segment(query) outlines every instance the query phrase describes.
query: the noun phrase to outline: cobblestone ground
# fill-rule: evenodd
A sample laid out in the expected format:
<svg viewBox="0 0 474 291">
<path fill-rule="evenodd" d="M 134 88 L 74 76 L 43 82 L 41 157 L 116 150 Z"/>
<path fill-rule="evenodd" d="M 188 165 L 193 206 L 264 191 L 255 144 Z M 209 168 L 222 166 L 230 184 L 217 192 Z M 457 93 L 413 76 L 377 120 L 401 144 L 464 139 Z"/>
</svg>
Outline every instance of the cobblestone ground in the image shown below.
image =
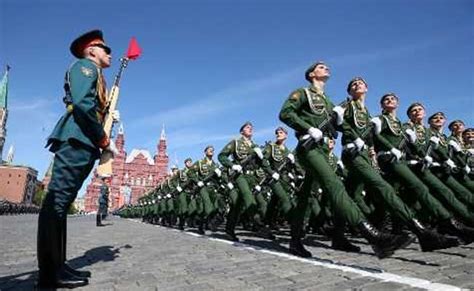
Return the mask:
<svg viewBox="0 0 474 291">
<path fill-rule="evenodd" d="M 378 260 L 363 240 L 353 239 L 364 251 L 360 254 L 347 253 L 330 249 L 330 241 L 317 236 L 309 236 L 305 242 L 314 255 L 313 259 L 300 259 L 288 254 L 288 231 L 282 231 L 274 243 L 242 231 L 238 231 L 243 243 L 233 244 L 222 239 L 222 232 L 211 236 L 200 236 L 190 232 L 182 232 L 166 228 L 118 218 L 108 218 L 106 227 L 95 227 L 95 216 L 69 217 L 68 224 L 68 258 L 71 266 L 92 271 L 92 277 L 88 286 L 79 290 L 331 290 L 351 289 L 376 290 L 406 290 L 429 289 L 445 290 L 459 288 L 474 289 L 474 244 L 423 254 L 416 243 L 387 259 Z M 0 290 L 32 289 L 37 275 L 36 256 L 36 241 L 37 215 L 32 215 L 0 216 Z"/>
</svg>

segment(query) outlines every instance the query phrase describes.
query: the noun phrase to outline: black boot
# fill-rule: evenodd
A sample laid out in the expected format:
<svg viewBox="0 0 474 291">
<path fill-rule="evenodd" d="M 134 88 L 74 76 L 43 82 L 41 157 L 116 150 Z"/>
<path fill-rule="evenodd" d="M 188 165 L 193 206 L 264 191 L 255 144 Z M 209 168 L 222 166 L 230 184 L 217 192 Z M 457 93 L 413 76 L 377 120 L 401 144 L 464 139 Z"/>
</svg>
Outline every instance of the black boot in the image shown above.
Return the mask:
<svg viewBox="0 0 474 291">
<path fill-rule="evenodd" d="M 362 236 L 367 239 L 378 258 L 381 259 L 391 256 L 395 250 L 406 247 L 412 242 L 413 242 L 414 238 L 408 235 L 394 235 L 378 231 L 375 227 L 368 222 L 364 221 L 358 225 L 359 230 Z"/>
<path fill-rule="evenodd" d="M 459 221 L 454 218 L 450 218 L 441 222 L 440 223 L 438 227 L 438 231 L 443 234 L 447 234 L 456 236 L 462 240 L 463 244 L 469 244 L 474 241 L 474 228 L 469 227 L 465 225 Z"/>
<path fill-rule="evenodd" d="M 262 236 L 262 237 L 270 240 L 274 240 L 276 238 L 275 236 L 269 228 L 264 225 L 259 214 L 258 216 L 258 214 L 254 216 L 254 223 L 257 229 L 257 233 Z"/>
<path fill-rule="evenodd" d="M 458 246 L 459 242 L 457 239 L 444 236 L 433 230 L 426 228 L 421 222 L 416 219 L 412 219 L 410 225 L 410 230 L 414 232 L 418 238 L 419 243 L 421 248 L 423 252 L 431 251 L 439 249 L 443 249 Z"/>
<path fill-rule="evenodd" d="M 37 245 L 37 250 L 39 271 L 39 275 L 37 285 L 38 288 L 74 288 L 84 286 L 88 284 L 87 278 L 77 277 L 65 271 L 64 272 L 63 264 L 65 257 L 63 251 L 63 240 L 62 235 L 63 225 L 63 221 L 57 217 L 50 211 L 42 210 L 39 217 Z"/>
<path fill-rule="evenodd" d="M 239 239 L 235 233 L 234 229 L 226 227 L 226 228 L 225 232 L 228 237 L 231 241 L 238 242 L 239 242 Z"/>
<path fill-rule="evenodd" d="M 198 225 L 198 234 L 205 235 L 204 227 L 205 221 L 205 219 L 201 218 L 200 220 L 199 218 Z"/>
<path fill-rule="evenodd" d="M 61 257 L 62 267 L 64 271 L 69 273 L 77 277 L 90 278 L 91 276 L 91 272 L 89 271 L 80 271 L 73 268 L 66 263 L 67 245 L 67 219 L 63 219 L 61 222 L 61 235 L 60 233 L 61 241 Z"/>
<path fill-rule="evenodd" d="M 182 214 L 180 217 L 179 215 L 179 220 L 178 229 L 180 230 L 184 230 L 185 220 L 185 218 Z"/>
<path fill-rule="evenodd" d="M 101 216 L 102 215 L 98 214 L 96 216 L 96 226 L 99 227 L 104 226 L 101 221 Z"/>
<path fill-rule="evenodd" d="M 360 252 L 360 247 L 357 246 L 351 243 L 347 238 L 344 233 L 343 229 L 336 228 L 333 233 L 332 238 L 332 248 L 336 250 L 339 250 L 349 252 L 356 252 L 356 253 Z"/>
<path fill-rule="evenodd" d="M 311 252 L 305 249 L 299 237 L 295 238 L 292 238 L 290 241 L 289 248 L 289 252 L 294 255 L 297 256 L 305 258 L 308 258 L 312 256 Z"/>
</svg>

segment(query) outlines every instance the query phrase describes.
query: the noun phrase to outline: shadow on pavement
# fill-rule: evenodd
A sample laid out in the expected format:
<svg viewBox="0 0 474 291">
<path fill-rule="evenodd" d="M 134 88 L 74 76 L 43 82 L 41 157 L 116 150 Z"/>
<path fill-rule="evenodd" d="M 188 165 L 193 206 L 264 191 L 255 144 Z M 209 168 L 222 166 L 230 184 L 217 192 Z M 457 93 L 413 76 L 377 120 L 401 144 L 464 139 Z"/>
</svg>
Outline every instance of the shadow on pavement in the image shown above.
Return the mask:
<svg viewBox="0 0 474 291">
<path fill-rule="evenodd" d="M 113 246 L 102 246 L 91 249 L 85 252 L 84 255 L 68 260 L 68 264 L 72 267 L 78 269 L 95 264 L 99 262 L 105 262 L 114 261 L 119 255 L 121 249 L 128 249 L 133 247 L 127 244 L 116 248 Z M 37 278 L 38 270 L 24 272 L 19 274 L 1 277 L 0 278 L 0 290 L 33 290 L 35 282 Z"/>
</svg>

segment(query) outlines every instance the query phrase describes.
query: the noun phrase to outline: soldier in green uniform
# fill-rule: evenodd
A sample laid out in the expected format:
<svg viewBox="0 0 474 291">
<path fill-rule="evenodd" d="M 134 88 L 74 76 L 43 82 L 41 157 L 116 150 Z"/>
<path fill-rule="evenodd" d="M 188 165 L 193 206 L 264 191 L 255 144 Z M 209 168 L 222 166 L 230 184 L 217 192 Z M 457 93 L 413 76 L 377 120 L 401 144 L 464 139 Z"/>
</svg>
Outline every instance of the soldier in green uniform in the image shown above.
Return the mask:
<svg viewBox="0 0 474 291">
<path fill-rule="evenodd" d="M 248 211 L 249 217 L 255 218 L 262 234 L 268 238 L 273 238 L 271 232 L 263 225 L 258 216 L 254 216 L 257 210 L 257 202 L 252 192 L 257 183 L 260 173 L 259 169 L 264 158 L 263 153 L 259 146 L 252 141 L 253 127 L 250 122 L 246 122 L 240 127 L 241 138 L 230 141 L 222 150 L 218 156 L 219 162 L 226 168 L 233 171 L 235 175 L 235 183 L 237 186 L 236 196 L 227 219 L 226 233 L 232 241 L 239 241 L 235 233 L 235 227 L 239 219 L 240 215 Z M 228 158 L 232 155 L 232 160 Z"/>
<path fill-rule="evenodd" d="M 379 158 L 378 161 L 381 168 L 392 185 L 399 184 L 403 186 L 404 190 L 411 200 L 415 200 L 421 204 L 421 211 L 425 214 L 429 214 L 436 222 L 440 224 L 452 234 L 458 236 L 466 242 L 471 242 L 474 238 L 474 232 L 455 219 L 451 213 L 430 193 L 428 188 L 408 166 L 404 155 L 406 143 L 414 144 L 416 141 L 416 134 L 412 129 L 408 128 L 404 130 L 401 122 L 398 118 L 396 112 L 399 102 L 398 97 L 393 93 L 389 93 L 382 96 L 380 102 L 382 109 L 382 115 L 371 119 L 375 126 L 375 149 Z M 420 245 L 424 242 L 420 240 Z"/>
<path fill-rule="evenodd" d="M 428 120 L 430 127 L 428 131 L 431 136 L 430 140 L 435 144 L 432 152 L 433 162 L 439 164 L 439 166 L 433 166 L 438 164 L 433 164 L 431 171 L 450 188 L 454 191 L 458 198 L 470 207 L 474 207 L 474 193 L 472 192 L 458 181 L 453 175 L 456 170 L 460 170 L 454 161 L 450 158 L 449 153 L 450 151 L 447 137 L 443 132 L 443 128 L 446 121 L 445 115 L 441 112 L 437 112 L 430 116 Z"/>
<path fill-rule="evenodd" d="M 437 138 L 431 139 L 430 131 L 426 129 L 423 123 L 425 112 L 424 106 L 420 102 L 415 102 L 408 107 L 407 114 L 410 120 L 404 125 L 415 131 L 417 137 L 415 142 L 412 146 L 410 143 L 410 149 L 407 153 L 407 160 L 410 167 L 430 190 L 431 193 L 446 207 L 458 217 L 462 218 L 464 222 L 471 224 L 473 213 L 468 209 L 468 205 L 456 196 L 455 192 L 450 189 L 444 182 L 432 173 L 430 167 L 433 163 L 433 159 L 431 156 L 432 149 L 436 146 L 436 142 L 440 143 Z"/>
<path fill-rule="evenodd" d="M 465 149 L 467 157 L 467 161 L 466 163 L 467 167 L 469 167 L 468 177 L 472 180 L 474 179 L 474 128 L 468 128 L 464 130 L 462 134 L 462 138 L 464 142 Z"/>
<path fill-rule="evenodd" d="M 290 219 L 290 212 L 293 208 L 293 206 L 288 193 L 291 189 L 290 182 L 296 179 L 291 173 L 290 170 L 295 164 L 295 158 L 293 154 L 286 146 L 285 144 L 288 134 L 286 129 L 281 126 L 275 129 L 276 141 L 267 144 L 263 152 L 264 154 L 265 160 L 269 162 L 269 167 L 267 167 L 267 172 L 269 176 L 269 185 L 273 195 L 271 197 L 267 207 L 265 220 L 267 224 L 274 228 L 278 210 L 288 222 Z"/>
<path fill-rule="evenodd" d="M 198 187 L 200 208 L 202 209 L 198 231 L 200 234 L 204 234 L 204 230 L 203 225 L 216 217 L 220 207 L 223 203 L 221 195 L 218 192 L 218 181 L 220 178 L 222 173 L 213 159 L 214 151 L 214 147 L 210 145 L 207 145 L 204 150 L 205 157 L 194 164 L 192 168 L 191 177 Z M 215 225 L 211 223 L 211 227 L 215 232 Z"/>
<path fill-rule="evenodd" d="M 105 44 L 101 30 L 94 30 L 83 35 L 72 42 L 70 49 L 73 55 L 79 59 L 67 70 L 64 87 L 66 95 L 65 99 L 66 111 L 59 121 L 48 139 L 47 145 L 55 155 L 51 181 L 48 187 L 48 193 L 43 203 L 38 223 L 38 245 L 37 252 L 38 256 L 39 274 L 38 286 L 42 288 L 67 287 L 76 287 L 88 284 L 86 276 L 90 276 L 90 272 L 81 272 L 74 270 L 65 263 L 66 233 L 66 226 L 67 210 L 74 200 L 84 181 L 92 170 L 95 160 L 99 158 L 101 149 L 116 153 L 117 149 L 104 131 L 102 123 L 107 106 L 106 99 L 106 86 L 102 73 L 102 69 L 109 67 L 111 62 L 110 49 Z"/>
<path fill-rule="evenodd" d="M 450 156 L 458 166 L 458 168 L 454 174 L 455 178 L 462 184 L 472 192 L 474 192 L 474 180 L 468 176 L 471 174 L 471 168 L 468 164 L 469 157 L 469 153 L 463 139 L 463 133 L 465 130 L 465 126 L 463 120 L 455 120 L 450 123 L 448 127 L 451 132 L 451 134 L 448 139 L 449 149 Z"/>
<path fill-rule="evenodd" d="M 349 82 L 347 89 L 352 98 L 344 114 L 343 131 L 342 143 L 343 147 L 342 159 L 349 172 L 349 175 L 365 184 L 367 189 L 378 202 L 379 205 L 383 204 L 388 210 L 392 216 L 408 227 L 411 231 L 417 235 L 422 251 L 430 251 L 438 249 L 446 248 L 459 245 L 457 240 L 445 237 L 423 225 L 419 220 L 415 218 L 414 212 L 398 197 L 394 188 L 387 182 L 382 177 L 373 167 L 368 152 L 368 147 L 373 146 L 373 128 L 369 112 L 365 105 L 365 101 L 368 88 L 367 84 L 364 79 L 357 77 Z M 393 150 L 390 152 L 395 155 Z"/>
<path fill-rule="evenodd" d="M 333 122 L 333 112 L 337 113 L 336 125 L 342 124 L 343 108 L 334 106 L 324 91 L 324 86 L 330 75 L 328 66 L 321 62 L 317 62 L 308 68 L 305 73 L 306 80 L 312 84 L 308 87 L 298 89 L 290 94 L 289 98 L 285 101 L 279 114 L 280 120 L 295 130 L 296 136 L 300 141 L 296 150 L 298 159 L 305 169 L 306 176 L 302 189 L 299 193 L 291 225 L 291 231 L 290 252 L 298 256 L 310 257 L 311 253 L 305 249 L 301 241 L 305 211 L 307 207 L 313 179 L 317 180 L 328 197 L 334 214 L 338 215 L 351 226 L 357 227 L 372 246 L 377 256 L 383 258 L 391 255 L 397 249 L 407 245 L 414 239 L 406 235 L 393 235 L 381 232 L 369 223 L 357 206 L 348 195 L 342 182 L 328 163 L 326 158 L 327 146 L 324 138 L 335 136 L 331 126 L 336 126 Z"/>
<path fill-rule="evenodd" d="M 104 226 L 104 224 L 102 224 L 102 220 L 105 219 L 106 216 L 108 212 L 109 195 L 108 178 L 110 177 L 104 176 L 100 178 L 102 179 L 102 184 L 100 187 L 100 192 L 98 202 L 99 205 L 96 217 L 96 226 Z"/>
<path fill-rule="evenodd" d="M 184 162 L 185 166 L 182 170 L 178 171 L 176 179 L 177 183 L 176 189 L 179 193 L 177 197 L 177 209 L 179 220 L 178 228 L 181 230 L 184 230 L 185 221 L 187 217 L 191 217 L 194 213 L 196 209 L 195 201 L 191 203 L 190 198 L 190 192 L 189 188 L 191 185 L 192 181 L 188 175 L 192 167 L 193 163 L 191 158 L 187 158 Z"/>
</svg>

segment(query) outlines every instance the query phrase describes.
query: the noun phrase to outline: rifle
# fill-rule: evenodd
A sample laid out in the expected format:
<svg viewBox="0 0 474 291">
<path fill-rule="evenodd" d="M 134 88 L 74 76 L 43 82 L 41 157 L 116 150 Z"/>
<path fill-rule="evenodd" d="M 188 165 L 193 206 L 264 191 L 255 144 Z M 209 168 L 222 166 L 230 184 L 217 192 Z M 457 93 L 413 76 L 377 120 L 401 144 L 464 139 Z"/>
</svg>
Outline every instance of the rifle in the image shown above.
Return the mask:
<svg viewBox="0 0 474 291">
<path fill-rule="evenodd" d="M 338 134 L 333 124 L 335 123 L 337 118 L 337 114 L 333 111 L 330 115 L 328 112 L 326 119 L 323 120 L 318 126 L 318 127 L 323 133 L 325 132 L 329 132 L 334 139 L 336 139 L 338 135 Z M 301 138 L 305 141 L 303 141 L 300 146 L 306 151 L 310 149 L 314 146 L 315 141 L 309 135 L 308 133 Z M 350 98 L 348 97 L 337 106 L 344 107 L 350 102 Z"/>
<path fill-rule="evenodd" d="M 431 140 L 425 154 L 425 158 L 427 156 L 430 156 L 434 146 L 434 142 L 431 142 Z M 428 166 L 428 164 L 424 161 L 426 160 L 423 160 L 423 164 L 421 168 L 421 172 L 424 172 Z"/>
<path fill-rule="evenodd" d="M 106 110 L 106 114 L 104 120 L 104 130 L 107 135 L 111 137 L 113 125 L 114 121 L 111 113 L 115 111 L 117 107 L 119 94 L 119 85 L 123 70 L 127 67 L 129 60 L 128 58 L 120 58 L 121 64 L 118 72 L 116 76 L 108 98 L 108 105 Z M 112 176 L 112 171 L 113 153 L 108 151 L 103 151 L 97 169 L 97 173 L 102 176 Z"/>
</svg>

